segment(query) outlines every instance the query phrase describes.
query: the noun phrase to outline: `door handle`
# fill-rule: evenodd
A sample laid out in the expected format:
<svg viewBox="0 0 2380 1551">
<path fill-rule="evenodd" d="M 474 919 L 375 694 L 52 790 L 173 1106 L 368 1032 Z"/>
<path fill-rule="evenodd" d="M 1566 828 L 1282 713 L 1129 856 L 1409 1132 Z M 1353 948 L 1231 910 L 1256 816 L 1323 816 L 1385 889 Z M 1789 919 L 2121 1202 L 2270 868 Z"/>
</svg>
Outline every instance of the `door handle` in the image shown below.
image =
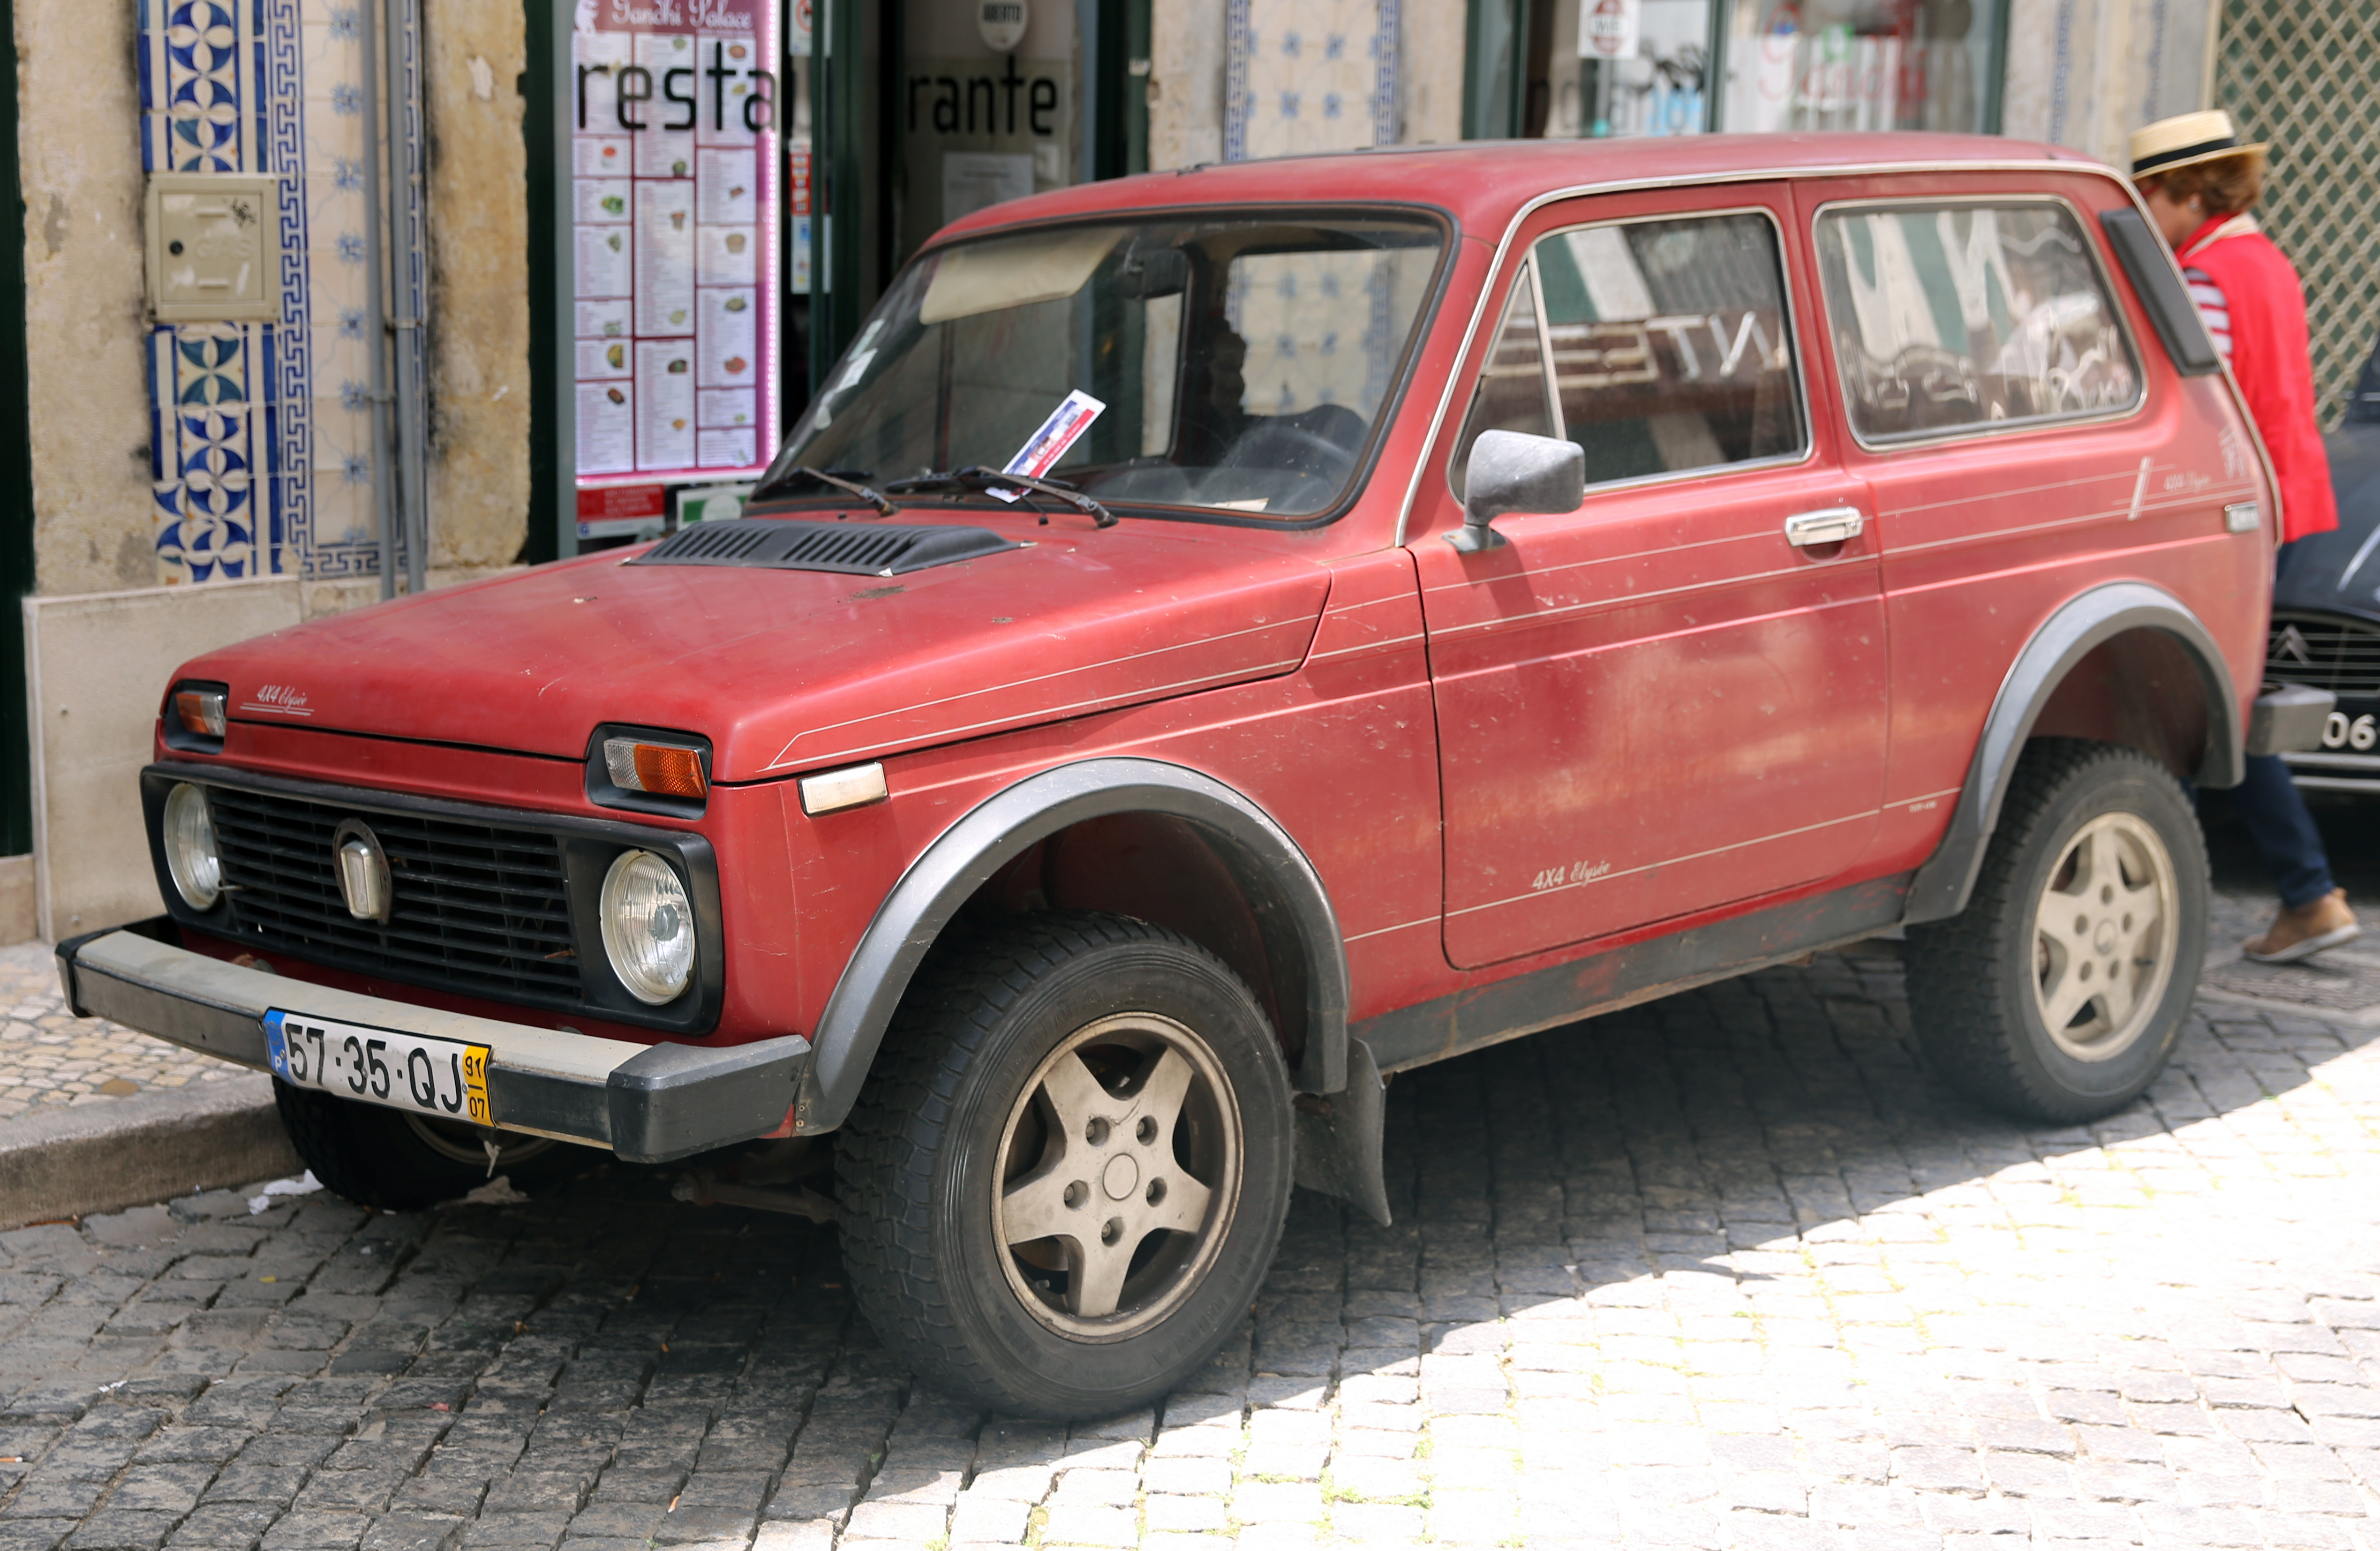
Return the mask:
<svg viewBox="0 0 2380 1551">
<path fill-rule="evenodd" d="M 1791 515 L 1784 521 L 1784 533 L 1789 542 L 1798 548 L 1842 542 L 1862 534 L 1864 525 L 1864 515 L 1856 507 L 1845 505 L 1827 508 Z"/>
</svg>

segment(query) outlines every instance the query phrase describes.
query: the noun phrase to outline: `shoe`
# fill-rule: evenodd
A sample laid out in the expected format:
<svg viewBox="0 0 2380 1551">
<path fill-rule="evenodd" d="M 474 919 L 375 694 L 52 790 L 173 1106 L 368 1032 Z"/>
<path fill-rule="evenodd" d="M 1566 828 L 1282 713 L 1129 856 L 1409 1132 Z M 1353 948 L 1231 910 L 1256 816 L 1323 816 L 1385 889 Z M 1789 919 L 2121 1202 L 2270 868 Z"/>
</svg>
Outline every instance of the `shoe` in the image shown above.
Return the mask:
<svg viewBox="0 0 2380 1551">
<path fill-rule="evenodd" d="M 2252 961 L 2270 963 L 2294 963 L 2353 940 L 2361 936 L 2361 926 L 2346 903 L 2344 889 L 2338 889 L 2302 907 L 2280 910 L 2267 933 L 2244 944 L 2244 954 Z"/>
</svg>

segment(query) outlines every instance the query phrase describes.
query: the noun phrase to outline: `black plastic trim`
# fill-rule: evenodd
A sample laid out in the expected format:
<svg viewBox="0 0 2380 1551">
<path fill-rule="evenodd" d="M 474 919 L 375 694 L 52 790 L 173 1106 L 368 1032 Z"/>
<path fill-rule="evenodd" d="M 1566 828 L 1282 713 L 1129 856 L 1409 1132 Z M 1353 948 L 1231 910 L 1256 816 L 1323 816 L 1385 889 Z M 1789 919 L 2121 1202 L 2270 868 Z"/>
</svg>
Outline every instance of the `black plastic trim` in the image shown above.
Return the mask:
<svg viewBox="0 0 2380 1551">
<path fill-rule="evenodd" d="M 1292 1044 L 1302 1051 L 1293 1085 L 1308 1093 L 1335 1093 L 1346 1084 L 1347 971 L 1336 915 L 1318 872 L 1286 831 L 1248 799 L 1203 773 L 1146 758 L 1110 757 L 1057 767 L 1022 781 L 979 804 L 927 847 L 883 900 L 837 983 L 814 1034 L 815 1053 L 804 1075 L 799 1104 L 800 1131 L 808 1134 L 839 1126 L 860 1090 L 890 1020 L 917 967 L 963 904 L 1003 865 L 1041 839 L 1087 818 L 1133 811 L 1168 814 L 1191 823 L 1208 837 L 1254 906 Z"/>
<path fill-rule="evenodd" d="M 661 1163 L 776 1131 L 791 1116 L 811 1050 L 811 1042 L 798 1036 L 786 1036 L 722 1049 L 699 1049 L 679 1045 L 656 1045 L 625 1062 L 611 1073 L 608 1085 L 609 1133 L 618 1156 L 632 1162 Z"/>
<path fill-rule="evenodd" d="M 422 815 L 550 836 L 560 843 L 581 992 L 577 997 L 506 995 L 468 988 L 319 950 L 300 953 L 274 945 L 275 953 L 391 981 L 474 996 L 498 1002 L 581 1014 L 688 1037 L 700 1037 L 715 1028 L 723 999 L 724 937 L 715 852 L 701 834 L 617 821 L 565 816 L 282 778 L 249 771 L 164 762 L 146 767 L 140 777 L 146 829 L 161 896 L 173 921 L 230 940 L 242 941 L 225 898 L 204 913 L 190 908 L 172 884 L 161 841 L 164 794 L 178 782 L 222 786 L 349 808 L 359 814 Z M 695 915 L 698 949 L 696 972 L 686 993 L 659 1008 L 633 997 L 611 972 L 601 935 L 598 904 L 603 875 L 618 854 L 628 849 L 650 850 L 671 863 L 686 885 Z"/>
<path fill-rule="evenodd" d="M 1349 1036 L 1363 1042 L 1384 1072 L 1405 1070 L 1745 973 L 1756 968 L 1872 936 L 1900 921 L 1909 874 L 1856 884 L 1468 988 L 1355 1023 Z"/>
<path fill-rule="evenodd" d="M 687 820 L 698 819 L 707 809 L 707 793 L 712 778 L 712 746 L 710 739 L 691 733 L 629 724 L 606 723 L 598 725 L 590 734 L 586 755 L 586 791 L 589 801 L 599 806 Z M 704 780 L 706 798 L 694 800 L 621 788 L 611 780 L 602 750 L 607 738 L 625 737 L 697 748 Z"/>
<path fill-rule="evenodd" d="M 2182 376 L 2210 375 L 2219 370 L 2222 361 L 2168 248 L 2136 208 L 2121 207 L 2103 211 L 2098 219 L 2176 370 Z"/>
<path fill-rule="evenodd" d="M 2180 643 L 2197 668 L 2208 704 L 2207 739 L 2195 783 L 2219 789 L 2236 786 L 2245 776 L 2242 719 L 2228 666 L 2213 636 L 2188 606 L 2162 589 L 2136 581 L 2100 585 L 2071 599 L 2052 614 L 2018 655 L 1997 694 L 1948 828 L 1935 854 L 1916 871 L 1909 891 L 1907 921 L 1918 923 L 1948 918 L 1965 909 L 2025 741 L 2048 701 L 2071 669 L 2103 642 L 2133 629 L 2161 630 Z"/>
</svg>

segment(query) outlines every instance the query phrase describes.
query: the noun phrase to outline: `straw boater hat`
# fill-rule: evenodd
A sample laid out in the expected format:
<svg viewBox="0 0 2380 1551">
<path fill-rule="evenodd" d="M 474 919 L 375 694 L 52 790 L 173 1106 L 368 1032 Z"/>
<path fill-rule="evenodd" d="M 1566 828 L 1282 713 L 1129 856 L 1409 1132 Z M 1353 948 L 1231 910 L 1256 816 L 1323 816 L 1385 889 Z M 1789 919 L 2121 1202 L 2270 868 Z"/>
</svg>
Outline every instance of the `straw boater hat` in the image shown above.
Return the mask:
<svg viewBox="0 0 2380 1551">
<path fill-rule="evenodd" d="M 2232 120 L 2225 111 L 2213 110 L 2187 114 L 2164 119 L 2133 132 L 2131 138 L 2131 177 L 2137 179 L 2225 157 L 2265 151 L 2266 143 L 2240 144 Z"/>
</svg>

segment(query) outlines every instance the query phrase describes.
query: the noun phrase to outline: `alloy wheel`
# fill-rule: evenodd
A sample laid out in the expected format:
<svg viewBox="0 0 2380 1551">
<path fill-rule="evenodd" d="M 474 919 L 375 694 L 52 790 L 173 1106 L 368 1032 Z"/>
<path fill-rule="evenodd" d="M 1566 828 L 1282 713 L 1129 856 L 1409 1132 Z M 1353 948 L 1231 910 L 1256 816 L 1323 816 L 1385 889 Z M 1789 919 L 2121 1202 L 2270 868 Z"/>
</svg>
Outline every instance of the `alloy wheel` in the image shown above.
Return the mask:
<svg viewBox="0 0 2380 1551">
<path fill-rule="evenodd" d="M 2080 1061 L 2105 1061 L 2131 1048 L 2150 1025 L 2174 973 L 2180 922 L 2180 893 L 2175 865 L 2162 839 L 2147 822 L 2128 812 L 2106 812 L 2089 820 L 2072 837 L 2051 873 L 2034 911 L 2034 993 L 2044 1026 L 2058 1048 Z"/>
<path fill-rule="evenodd" d="M 1064 1038 L 1025 1085 L 1003 1131 L 992 1209 L 994 1235 L 1010 1287 L 1034 1318 L 1062 1335 L 1088 1341 L 1123 1340 L 1160 1322 L 1196 1285 L 1211 1265 L 1236 1213 L 1245 1146 L 1241 1119 L 1229 1079 L 1202 1039 L 1182 1024 L 1155 1013 L 1132 1012 L 1100 1019 Z"/>
</svg>

